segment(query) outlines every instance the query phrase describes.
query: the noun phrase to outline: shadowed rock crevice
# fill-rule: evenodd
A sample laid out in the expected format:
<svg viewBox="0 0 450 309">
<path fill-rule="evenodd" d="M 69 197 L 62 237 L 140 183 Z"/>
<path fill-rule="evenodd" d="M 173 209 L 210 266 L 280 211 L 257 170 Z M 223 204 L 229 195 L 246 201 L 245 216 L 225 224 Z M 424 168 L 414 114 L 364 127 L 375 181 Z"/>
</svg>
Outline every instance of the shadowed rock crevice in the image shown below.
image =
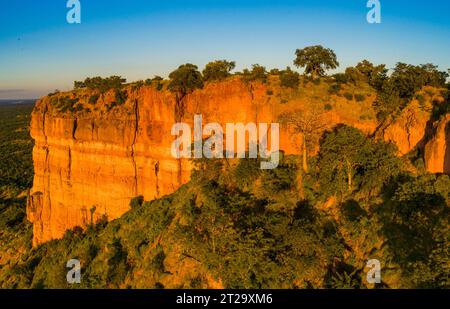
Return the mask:
<svg viewBox="0 0 450 309">
<path fill-rule="evenodd" d="M 446 174 L 450 174 L 450 121 L 448 122 L 447 122 L 445 131 L 446 137 L 445 149 L 444 162 L 444 171 L 442 171 Z"/>
</svg>

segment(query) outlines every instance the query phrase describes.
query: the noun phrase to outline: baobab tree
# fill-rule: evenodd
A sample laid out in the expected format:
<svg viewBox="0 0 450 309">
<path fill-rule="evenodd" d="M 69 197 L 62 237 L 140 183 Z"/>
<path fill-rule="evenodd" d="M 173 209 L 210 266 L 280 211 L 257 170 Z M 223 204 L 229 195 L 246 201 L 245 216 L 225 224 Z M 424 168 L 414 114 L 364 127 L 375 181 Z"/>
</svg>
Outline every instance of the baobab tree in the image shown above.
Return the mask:
<svg viewBox="0 0 450 309">
<path fill-rule="evenodd" d="M 302 150 L 303 156 L 302 160 L 303 171 L 308 173 L 308 153 L 311 148 L 318 144 L 320 135 L 327 125 L 324 119 L 324 112 L 316 107 L 310 107 L 308 108 L 299 108 L 295 110 L 282 113 L 279 117 L 279 122 L 291 129 L 293 134 L 301 135 L 302 139 Z"/>
</svg>

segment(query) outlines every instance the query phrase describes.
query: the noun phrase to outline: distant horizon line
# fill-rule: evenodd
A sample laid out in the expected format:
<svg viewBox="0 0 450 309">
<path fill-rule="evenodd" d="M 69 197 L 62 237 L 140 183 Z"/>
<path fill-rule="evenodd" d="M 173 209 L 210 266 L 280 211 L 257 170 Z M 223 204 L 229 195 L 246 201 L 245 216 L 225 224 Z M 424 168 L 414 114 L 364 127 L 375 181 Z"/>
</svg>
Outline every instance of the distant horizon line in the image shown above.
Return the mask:
<svg viewBox="0 0 450 309">
<path fill-rule="evenodd" d="M 20 104 L 21 102 L 30 101 L 35 101 L 39 100 L 38 98 L 34 98 L 32 99 L 0 99 L 0 103 L 5 103 L 16 104 Z"/>
</svg>

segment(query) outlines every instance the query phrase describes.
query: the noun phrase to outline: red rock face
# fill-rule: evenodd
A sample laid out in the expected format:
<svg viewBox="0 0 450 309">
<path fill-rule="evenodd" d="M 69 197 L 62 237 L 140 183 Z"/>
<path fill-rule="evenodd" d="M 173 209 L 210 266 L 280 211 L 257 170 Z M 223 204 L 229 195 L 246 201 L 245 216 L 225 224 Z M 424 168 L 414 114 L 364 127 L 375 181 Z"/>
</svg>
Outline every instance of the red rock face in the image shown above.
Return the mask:
<svg viewBox="0 0 450 309">
<path fill-rule="evenodd" d="M 441 173 L 450 174 L 450 114 L 447 114 L 442 118 L 434 124 L 434 134 L 425 147 L 425 164 L 427 171 L 434 173 Z"/>
<path fill-rule="evenodd" d="M 136 90 L 128 85 L 126 89 L 128 96 L 127 101 L 113 108 L 108 107 L 115 99 L 113 91 L 100 96 L 96 104 L 91 101 L 92 91 L 81 90 L 45 97 L 37 102 L 32 117 L 31 134 L 35 141 L 33 156 L 35 173 L 33 186 L 27 207 L 28 218 L 33 224 L 33 244 L 37 245 L 63 236 L 66 230 L 78 226 L 85 227 L 105 216 L 110 220 L 117 218 L 128 210 L 130 199 L 142 194 L 146 200 L 151 200 L 173 192 L 190 178 L 191 164 L 187 159 L 177 160 L 171 156 L 171 146 L 175 137 L 171 135 L 171 129 L 175 121 L 175 99 L 171 93 L 144 86 Z M 225 128 L 225 124 L 240 122 L 269 123 L 276 122 L 280 113 L 303 106 L 307 107 L 313 105 L 311 97 L 299 97 L 286 104 L 273 95 L 267 95 L 267 86 L 260 84 L 248 85 L 236 78 L 223 82 L 209 84 L 185 98 L 182 120 L 193 127 L 194 114 L 203 114 L 203 123 L 218 122 Z M 349 102 L 337 97 L 333 100 L 339 108 L 324 112 L 328 128 L 340 123 L 356 126 L 368 134 L 373 132 L 377 125 L 375 120 L 361 120 L 361 114 L 372 113 L 370 101 L 362 103 Z M 301 138 L 293 135 L 288 129 L 282 128 L 280 132 L 280 148 L 289 154 L 302 152 Z M 82 107 L 66 113 L 58 110 L 57 100 L 63 97 L 75 98 Z M 448 171 L 448 157 L 436 163 L 436 168 L 445 163 Z M 440 154 L 443 143 L 439 140 L 438 145 L 435 151 Z M 311 155 L 317 152 L 317 148 L 309 150 Z"/>
<path fill-rule="evenodd" d="M 420 109 L 417 102 L 413 101 L 410 105 L 403 110 L 399 117 L 383 130 L 383 140 L 394 143 L 398 148 L 400 155 L 404 155 L 406 154 L 416 147 L 421 147 L 420 143 L 425 139 L 427 124 L 431 116 L 431 113 Z"/>
<path fill-rule="evenodd" d="M 178 186 L 178 162 L 171 157 L 170 148 L 172 140 L 170 129 L 173 123 L 173 101 L 167 94 L 150 91 L 139 93 L 131 93 L 127 102 L 121 107 L 109 112 L 98 111 L 65 115 L 54 111 L 49 98 L 44 98 L 37 104 L 32 118 L 31 133 L 35 141 L 33 156 L 35 172 L 32 196 L 29 201 L 28 216 L 34 227 L 34 245 L 53 239 L 62 237 L 65 231 L 76 226 L 84 226 L 105 216 L 110 220 L 118 217 L 128 210 L 130 199 L 138 195 L 144 195 L 147 200 L 173 192 Z M 188 164 L 182 164 L 181 178 L 184 183 L 189 177 Z"/>
</svg>

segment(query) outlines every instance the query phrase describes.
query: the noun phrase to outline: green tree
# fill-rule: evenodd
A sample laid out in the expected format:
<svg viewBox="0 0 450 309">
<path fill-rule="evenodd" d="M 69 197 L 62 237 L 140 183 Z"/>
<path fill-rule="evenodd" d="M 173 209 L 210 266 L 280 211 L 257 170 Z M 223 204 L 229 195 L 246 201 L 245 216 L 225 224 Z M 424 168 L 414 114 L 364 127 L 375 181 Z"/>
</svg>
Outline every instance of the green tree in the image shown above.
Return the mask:
<svg viewBox="0 0 450 309">
<path fill-rule="evenodd" d="M 103 93 L 111 89 L 120 89 L 126 81 L 126 79 L 119 76 L 112 76 L 104 78 L 98 76 L 91 78 L 87 78 L 83 81 L 74 81 L 74 88 L 77 89 L 82 88 L 86 88 L 94 90 L 98 90 Z"/>
<path fill-rule="evenodd" d="M 178 100 L 182 99 L 187 95 L 191 93 L 195 90 L 203 87 L 203 78 L 196 65 L 191 64 L 187 64 L 181 65 L 175 70 L 169 74 L 170 81 L 168 87 L 169 90 L 176 94 Z"/>
<path fill-rule="evenodd" d="M 279 69 L 275 68 L 273 69 L 271 69 L 269 73 L 271 75 L 280 75 L 280 73 L 281 73 Z"/>
<path fill-rule="evenodd" d="M 320 145 L 320 150 L 317 164 L 320 170 L 318 171 L 322 192 L 327 195 L 331 195 L 336 194 L 342 198 L 352 193 L 356 190 L 370 192 L 376 188 L 380 189 L 386 181 L 396 175 L 401 169 L 400 159 L 395 156 L 396 149 L 393 145 L 380 142 L 375 142 L 369 139 L 359 130 L 348 126 L 343 125 L 335 127 L 334 130 L 325 135 Z"/>
<path fill-rule="evenodd" d="M 145 82 L 146 85 L 154 86 L 158 91 L 162 90 L 163 86 L 163 81 L 165 80 L 161 77 L 157 75 L 152 79 L 147 79 Z"/>
<path fill-rule="evenodd" d="M 169 74 L 170 81 L 168 87 L 171 92 L 175 94 L 176 100 L 176 109 L 175 111 L 176 119 L 179 123 L 184 113 L 184 98 L 195 90 L 203 87 L 203 78 L 196 65 L 190 64 L 189 63 L 180 66 L 174 71 Z"/>
<path fill-rule="evenodd" d="M 355 85 L 361 84 L 359 83 L 363 81 L 364 81 L 364 75 L 357 69 L 353 67 L 349 67 L 345 69 L 345 74 L 347 77 L 348 82 L 350 82 Z"/>
<path fill-rule="evenodd" d="M 205 81 L 217 81 L 222 80 L 226 78 L 231 75 L 230 73 L 235 67 L 235 62 L 233 61 L 219 60 L 208 63 L 205 67 L 205 68 L 202 73 L 203 73 L 203 77 Z"/>
<path fill-rule="evenodd" d="M 377 119 L 381 121 L 386 119 L 389 115 L 393 115 L 402 110 L 405 105 L 405 100 L 401 99 L 398 88 L 388 79 L 386 79 L 381 86 L 376 99 L 373 104 L 374 109 L 377 113 Z"/>
<path fill-rule="evenodd" d="M 418 90 L 419 90 L 424 86 L 445 87 L 446 78 L 448 77 L 448 73 L 439 71 L 436 65 L 430 64 L 425 64 L 417 66 L 398 62 L 390 78 L 390 82 L 399 90 L 399 96 L 403 99 L 410 100 Z"/>
<path fill-rule="evenodd" d="M 375 65 L 367 60 L 363 60 L 357 64 L 355 68 L 361 73 L 365 76 L 365 80 L 373 87 L 377 90 L 379 90 L 383 84 L 384 80 L 386 80 L 388 70 L 387 70 L 385 65 L 383 64 L 375 66 Z"/>
<path fill-rule="evenodd" d="M 128 255 L 126 248 L 123 247 L 121 238 L 114 237 L 111 243 L 107 244 L 108 252 L 107 267 L 108 265 L 107 276 L 108 283 L 116 287 L 118 287 L 124 280 L 130 268 L 127 261 Z"/>
<path fill-rule="evenodd" d="M 174 110 L 176 122 L 181 122 L 183 116 L 185 112 L 185 97 L 189 94 L 198 89 L 202 88 L 204 84 L 202 74 L 198 70 L 198 66 L 188 63 L 179 66 L 178 68 L 169 74 L 170 81 L 168 85 L 168 89 L 175 94 L 175 110 Z M 182 167 L 181 159 L 178 159 L 178 174 L 177 176 L 180 186 L 182 182 L 181 176 Z"/>
<path fill-rule="evenodd" d="M 402 270 L 402 285 L 407 287 L 422 288 L 450 288 L 450 257 L 449 253 L 450 243 L 450 235 L 449 231 L 450 217 L 449 205 L 450 199 L 450 178 L 446 175 L 434 175 L 426 174 L 418 177 L 405 177 L 396 181 L 390 194 L 386 194 L 385 203 L 377 210 L 383 223 L 382 232 L 387 240 L 386 246 L 393 256 L 393 261 L 399 264 Z"/>
<path fill-rule="evenodd" d="M 330 69 L 336 69 L 339 65 L 336 55 L 333 50 L 325 48 L 319 45 L 314 46 L 310 46 L 302 49 L 296 49 L 296 58 L 293 63 L 298 67 L 305 67 L 305 73 L 311 75 L 313 79 L 319 77 L 324 76 L 326 71 Z"/>
<path fill-rule="evenodd" d="M 267 79 L 267 72 L 265 67 L 258 64 L 253 64 L 252 66 L 252 70 L 244 69 L 243 73 L 244 81 L 248 82 L 257 81 L 264 83 L 266 83 Z"/>
</svg>

